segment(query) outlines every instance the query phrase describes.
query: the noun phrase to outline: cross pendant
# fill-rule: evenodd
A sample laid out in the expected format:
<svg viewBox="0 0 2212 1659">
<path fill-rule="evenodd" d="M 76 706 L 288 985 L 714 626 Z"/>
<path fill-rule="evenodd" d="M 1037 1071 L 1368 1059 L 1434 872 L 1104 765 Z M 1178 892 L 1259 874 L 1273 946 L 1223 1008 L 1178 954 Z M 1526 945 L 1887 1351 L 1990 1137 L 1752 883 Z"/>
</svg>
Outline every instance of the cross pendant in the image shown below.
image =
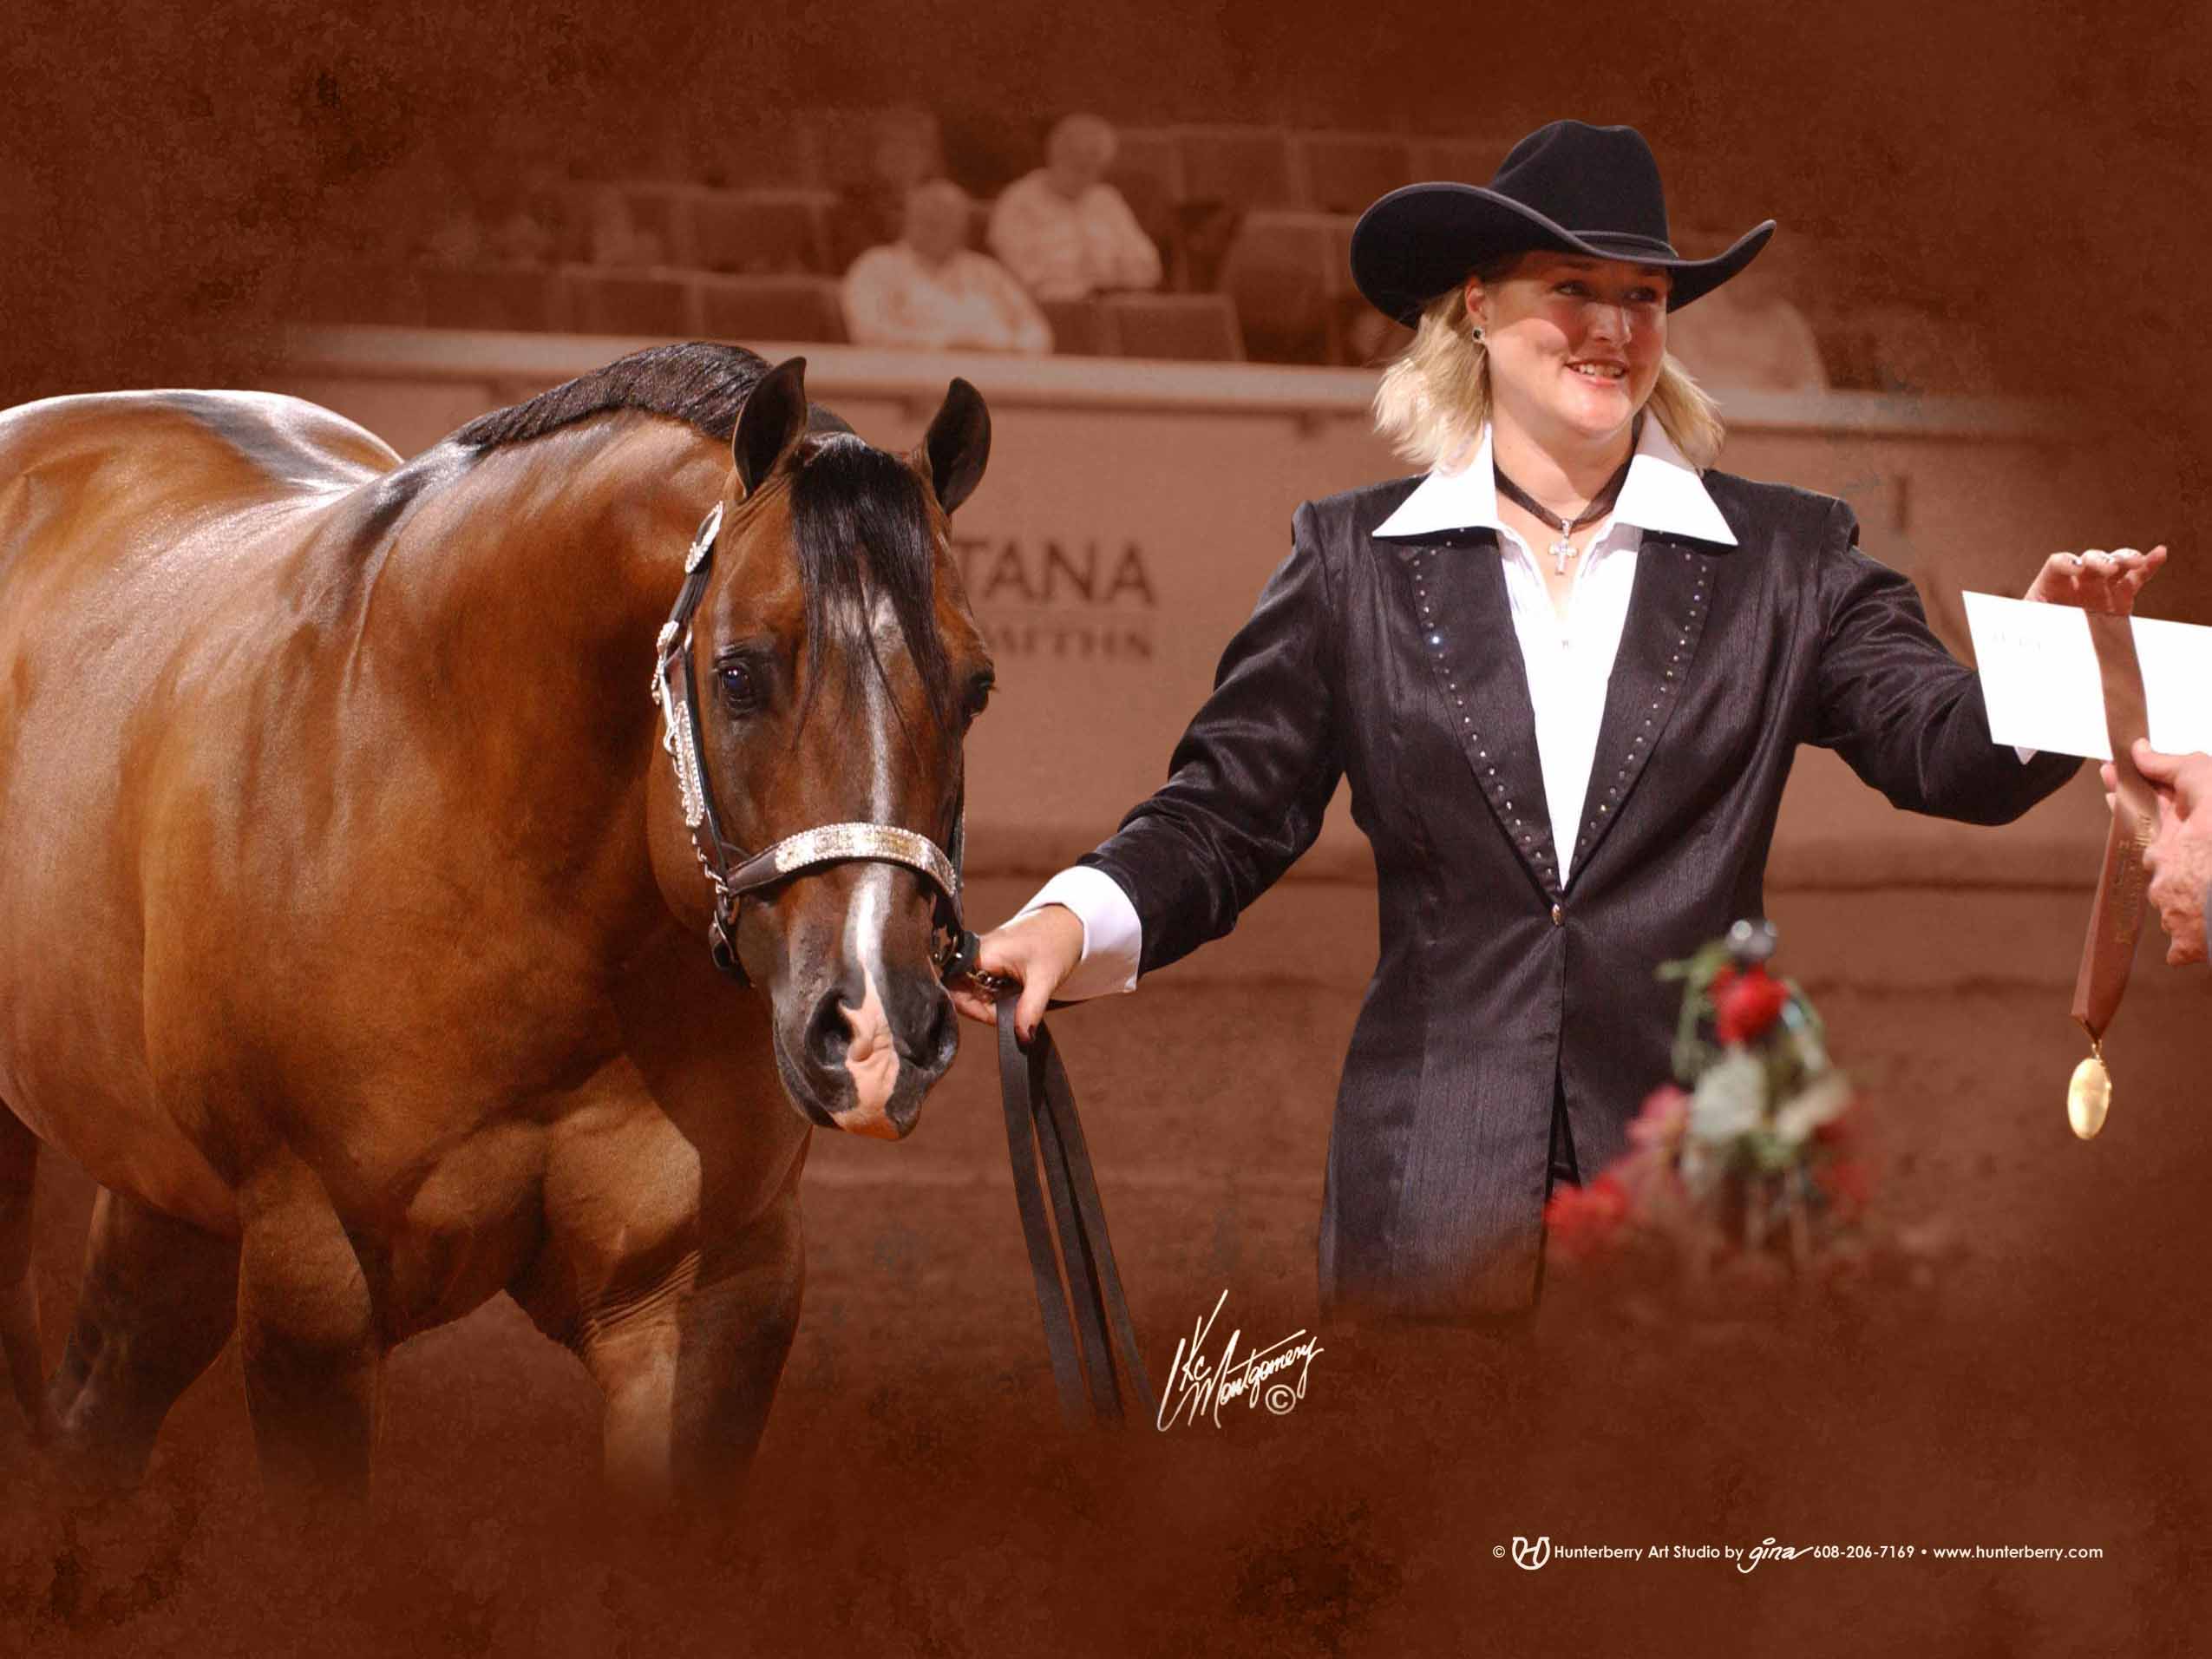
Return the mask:
<svg viewBox="0 0 2212 1659">
<path fill-rule="evenodd" d="M 1551 549 L 1555 558 L 1555 574 L 1564 575 L 1566 569 L 1566 561 L 1574 552 L 1570 539 L 1563 530 L 1561 538 L 1552 545 Z"/>
</svg>

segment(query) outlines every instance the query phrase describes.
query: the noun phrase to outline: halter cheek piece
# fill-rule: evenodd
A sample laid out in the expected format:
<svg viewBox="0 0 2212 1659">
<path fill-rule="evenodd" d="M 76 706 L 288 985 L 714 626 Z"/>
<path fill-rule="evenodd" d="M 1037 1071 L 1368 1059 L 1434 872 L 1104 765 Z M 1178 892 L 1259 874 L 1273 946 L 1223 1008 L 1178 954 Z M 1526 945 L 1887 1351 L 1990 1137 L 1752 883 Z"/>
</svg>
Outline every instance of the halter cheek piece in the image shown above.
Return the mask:
<svg viewBox="0 0 2212 1659">
<path fill-rule="evenodd" d="M 707 585 L 723 509 L 718 502 L 704 518 L 684 559 L 685 577 L 671 616 L 659 633 L 651 697 L 664 712 L 663 746 L 672 760 L 694 851 L 714 893 L 709 941 L 715 965 L 742 985 L 749 982 L 736 953 L 736 934 L 744 896 L 795 875 L 835 862 L 862 860 L 898 863 L 916 870 L 931 881 L 935 891 L 936 969 L 945 984 L 970 977 L 989 992 L 1011 988 L 1009 982 L 975 973 L 978 938 L 963 926 L 960 902 L 965 810 L 963 784 L 948 855 L 926 836 L 900 826 L 859 821 L 827 824 L 793 834 L 752 855 L 724 837 L 708 784 L 699 720 L 691 624 Z"/>
</svg>

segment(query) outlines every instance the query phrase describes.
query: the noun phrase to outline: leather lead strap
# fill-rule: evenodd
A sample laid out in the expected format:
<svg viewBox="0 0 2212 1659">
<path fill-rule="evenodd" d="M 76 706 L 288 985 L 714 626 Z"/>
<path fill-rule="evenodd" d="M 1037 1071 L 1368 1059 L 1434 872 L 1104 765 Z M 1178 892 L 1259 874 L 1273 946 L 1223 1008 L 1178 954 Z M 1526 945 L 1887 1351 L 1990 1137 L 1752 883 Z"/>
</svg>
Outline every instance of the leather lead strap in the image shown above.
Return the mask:
<svg viewBox="0 0 2212 1659">
<path fill-rule="evenodd" d="M 1069 1423 L 1122 1421 L 1122 1400 L 1114 1363 L 1117 1350 L 1135 1396 L 1155 1421 L 1158 1407 L 1143 1366 L 1107 1235 L 1105 1220 L 1068 1080 L 1047 1028 L 1041 1021 L 1026 1053 L 1019 1045 L 1015 1026 L 1016 995 L 1002 996 L 997 1009 L 1001 1084 L 1016 1195 L 1063 1416 Z M 1072 1321 L 1054 1248 L 1055 1216 L 1074 1308 Z M 1050 1209 L 1037 1170 L 1041 1144 L 1050 1197 Z"/>
<path fill-rule="evenodd" d="M 2129 978 L 2143 910 L 2145 884 L 2141 856 L 2155 833 L 2158 809 L 2154 792 L 2132 760 L 2131 743 L 2147 734 L 2146 700 L 2129 618 L 2123 613 L 2085 612 L 2100 667 L 2108 734 L 2117 784 L 2114 811 L 2082 954 L 2071 1011 L 2093 1039 L 2099 1039 L 2116 1013 Z"/>
</svg>

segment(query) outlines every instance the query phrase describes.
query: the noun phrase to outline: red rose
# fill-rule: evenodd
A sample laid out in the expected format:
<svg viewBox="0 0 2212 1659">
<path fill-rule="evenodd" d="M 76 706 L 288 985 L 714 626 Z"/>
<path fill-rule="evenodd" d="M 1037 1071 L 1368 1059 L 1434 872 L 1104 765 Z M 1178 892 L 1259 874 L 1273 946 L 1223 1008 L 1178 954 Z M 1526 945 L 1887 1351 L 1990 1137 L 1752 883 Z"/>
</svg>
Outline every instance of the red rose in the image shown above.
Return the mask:
<svg viewBox="0 0 2212 1659">
<path fill-rule="evenodd" d="M 1600 1176 L 1587 1187 L 1567 1186 L 1556 1190 L 1546 1205 L 1545 1222 L 1553 1246 L 1566 1258 L 1585 1258 L 1608 1244 L 1628 1218 L 1630 1205 L 1627 1190 L 1610 1172 Z"/>
<path fill-rule="evenodd" d="M 1716 1013 L 1717 1034 L 1724 1046 L 1747 1043 L 1764 1033 L 1778 1017 L 1790 995 L 1786 986 L 1769 975 L 1762 964 L 1739 974 L 1732 966 L 1721 967 L 1712 979 L 1710 993 Z"/>
</svg>

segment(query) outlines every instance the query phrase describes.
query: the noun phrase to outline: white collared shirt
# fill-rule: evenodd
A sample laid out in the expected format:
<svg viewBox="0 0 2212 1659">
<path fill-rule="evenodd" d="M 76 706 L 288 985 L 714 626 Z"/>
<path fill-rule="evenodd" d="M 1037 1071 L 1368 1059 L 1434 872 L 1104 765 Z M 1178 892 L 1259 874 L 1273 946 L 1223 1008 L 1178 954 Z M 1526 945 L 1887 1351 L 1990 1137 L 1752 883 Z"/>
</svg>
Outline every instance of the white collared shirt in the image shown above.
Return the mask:
<svg viewBox="0 0 2212 1659">
<path fill-rule="evenodd" d="M 925 262 L 910 245 L 902 241 L 870 249 L 857 257 L 841 282 L 841 296 L 849 335 L 856 344 L 941 351 L 963 347 L 1046 353 L 1053 344 L 1049 322 L 1012 274 L 989 256 L 963 247 L 934 266 Z"/>
<path fill-rule="evenodd" d="M 1425 535 L 1469 528 L 1490 528 L 1498 533 L 1510 611 L 1524 665 L 1544 788 L 1562 884 L 1567 882 L 1598 742 L 1608 682 L 1626 619 L 1641 535 L 1646 531 L 1679 534 L 1731 546 L 1737 540 L 1698 475 L 1656 418 L 1647 418 L 1611 513 L 1600 520 L 1574 573 L 1565 618 L 1555 610 L 1535 551 L 1501 517 L 1495 482 L 1492 429 L 1486 423 L 1471 459 L 1455 471 L 1433 471 L 1373 533 L 1378 537 Z"/>
<path fill-rule="evenodd" d="M 986 229 L 986 243 L 999 260 L 1037 299 L 1080 299 L 1101 289 L 1154 289 L 1163 279 L 1160 252 L 1116 187 L 1103 180 L 1093 182 L 1072 202 L 1050 184 L 1048 170 L 1040 167 L 1005 187 L 994 204 Z"/>
<path fill-rule="evenodd" d="M 1641 535 L 1646 531 L 1678 534 L 1731 546 L 1738 541 L 1694 469 L 1655 417 L 1646 420 L 1620 492 L 1576 567 L 1565 619 L 1556 614 L 1535 553 L 1498 514 L 1490 427 L 1486 423 L 1473 456 L 1461 469 L 1432 471 L 1372 533 L 1378 537 L 1425 535 L 1469 528 L 1489 528 L 1498 532 L 1512 618 L 1526 671 L 1541 772 L 1562 883 L 1566 882 L 1595 754 L 1608 683 L 1626 623 Z M 1141 921 L 1120 885 L 1098 869 L 1078 865 L 1057 873 L 1011 920 L 1056 902 L 1077 914 L 1084 929 L 1083 958 L 1054 993 L 1058 1000 L 1073 1000 L 1135 987 L 1142 946 Z"/>
</svg>

